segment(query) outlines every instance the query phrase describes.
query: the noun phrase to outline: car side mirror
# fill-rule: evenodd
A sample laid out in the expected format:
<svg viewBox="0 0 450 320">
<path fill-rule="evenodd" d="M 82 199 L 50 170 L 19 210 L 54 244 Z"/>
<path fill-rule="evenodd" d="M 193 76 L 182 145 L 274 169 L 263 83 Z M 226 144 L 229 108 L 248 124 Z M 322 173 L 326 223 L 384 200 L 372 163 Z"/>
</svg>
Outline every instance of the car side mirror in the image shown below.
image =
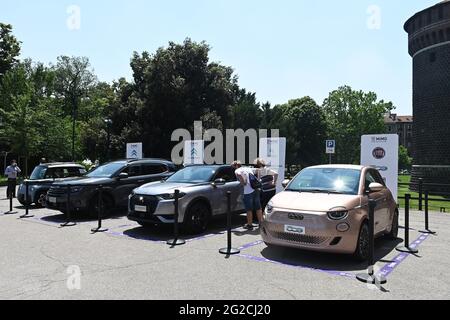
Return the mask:
<svg viewBox="0 0 450 320">
<path fill-rule="evenodd" d="M 123 173 L 125 172 L 121 173 L 120 173 L 118 177 L 119 180 L 125 179 L 129 178 L 129 174 L 127 173 Z"/>
<path fill-rule="evenodd" d="M 371 183 L 369 186 L 368 191 L 369 193 L 380 192 L 386 188 L 381 184 L 379 183 Z"/>
<path fill-rule="evenodd" d="M 214 187 L 221 186 L 225 185 L 226 184 L 226 180 L 224 179 L 216 179 L 213 184 Z"/>
<path fill-rule="evenodd" d="M 287 187 L 291 181 L 292 180 L 287 179 L 282 182 L 282 186 L 283 188 L 287 188 Z"/>
</svg>

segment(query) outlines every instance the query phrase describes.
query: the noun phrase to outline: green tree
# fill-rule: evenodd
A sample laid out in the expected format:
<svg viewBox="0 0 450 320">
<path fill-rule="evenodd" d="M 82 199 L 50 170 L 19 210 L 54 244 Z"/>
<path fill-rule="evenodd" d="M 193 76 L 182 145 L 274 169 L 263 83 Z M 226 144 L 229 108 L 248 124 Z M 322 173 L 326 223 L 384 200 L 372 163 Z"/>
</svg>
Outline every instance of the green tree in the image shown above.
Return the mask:
<svg viewBox="0 0 450 320">
<path fill-rule="evenodd" d="M 281 136 L 287 137 L 287 161 L 288 165 L 293 165 L 308 166 L 320 164 L 323 158 L 323 142 L 325 138 L 326 130 L 326 124 L 323 112 L 320 106 L 310 97 L 305 97 L 298 99 L 290 100 L 287 104 L 275 106 L 272 112 L 272 120 L 270 124 L 270 128 L 279 128 Z"/>
<path fill-rule="evenodd" d="M 12 26 L 9 24 L 5 24 L 0 22 L 0 81 L 6 72 L 12 69 L 14 65 L 18 63 L 18 57 L 20 54 L 21 47 L 20 46 L 21 44 L 12 33 Z"/>
<path fill-rule="evenodd" d="M 337 144 L 337 151 L 336 155 L 338 163 L 354 164 L 359 163 L 360 157 L 360 152 L 361 136 L 367 134 L 379 134 L 387 132 L 384 122 L 384 115 L 393 109 L 393 103 L 381 100 L 379 101 L 376 94 L 372 92 L 355 91 L 350 86 L 344 86 L 330 93 L 329 97 L 324 101 L 323 106 L 327 123 L 328 131 L 328 138 L 336 140 Z"/>
<path fill-rule="evenodd" d="M 413 158 L 409 156 L 409 153 L 407 148 L 401 145 L 399 148 L 399 169 L 402 170 L 411 170 L 413 161 Z"/>
</svg>

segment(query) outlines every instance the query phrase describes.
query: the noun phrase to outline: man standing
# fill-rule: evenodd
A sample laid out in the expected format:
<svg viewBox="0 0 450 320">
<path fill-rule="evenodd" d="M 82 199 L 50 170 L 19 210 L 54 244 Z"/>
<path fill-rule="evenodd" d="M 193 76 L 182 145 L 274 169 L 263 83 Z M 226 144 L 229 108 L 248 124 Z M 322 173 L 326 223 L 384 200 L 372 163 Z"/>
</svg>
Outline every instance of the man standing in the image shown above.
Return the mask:
<svg viewBox="0 0 450 320">
<path fill-rule="evenodd" d="M 253 212 L 256 211 L 258 219 L 260 223 L 263 221 L 262 207 L 261 205 L 260 192 L 252 188 L 251 182 L 250 180 L 253 175 L 254 178 L 254 171 L 250 168 L 242 167 L 242 163 L 240 161 L 236 161 L 231 165 L 235 170 L 236 177 L 244 188 L 244 200 L 245 208 L 247 212 L 247 224 L 243 226 L 245 230 L 253 230 Z"/>
<path fill-rule="evenodd" d="M 20 168 L 17 166 L 17 162 L 16 160 L 12 160 L 11 165 L 6 168 L 5 172 L 5 176 L 6 176 L 8 180 L 7 187 L 7 196 L 8 200 L 11 197 L 15 198 L 17 179 L 18 176 L 21 172 Z"/>
</svg>

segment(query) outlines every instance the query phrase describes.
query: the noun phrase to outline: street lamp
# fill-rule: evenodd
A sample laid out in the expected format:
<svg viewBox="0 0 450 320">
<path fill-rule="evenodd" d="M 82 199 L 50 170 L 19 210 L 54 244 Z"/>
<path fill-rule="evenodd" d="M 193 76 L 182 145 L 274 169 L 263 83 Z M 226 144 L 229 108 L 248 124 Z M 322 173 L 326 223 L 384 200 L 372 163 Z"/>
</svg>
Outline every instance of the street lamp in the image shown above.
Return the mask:
<svg viewBox="0 0 450 320">
<path fill-rule="evenodd" d="M 111 127 L 113 123 L 114 122 L 110 119 L 108 118 L 104 120 L 105 125 L 106 123 L 107 133 L 107 161 L 110 161 L 111 156 L 110 153 L 111 147 L 110 149 Z"/>
</svg>

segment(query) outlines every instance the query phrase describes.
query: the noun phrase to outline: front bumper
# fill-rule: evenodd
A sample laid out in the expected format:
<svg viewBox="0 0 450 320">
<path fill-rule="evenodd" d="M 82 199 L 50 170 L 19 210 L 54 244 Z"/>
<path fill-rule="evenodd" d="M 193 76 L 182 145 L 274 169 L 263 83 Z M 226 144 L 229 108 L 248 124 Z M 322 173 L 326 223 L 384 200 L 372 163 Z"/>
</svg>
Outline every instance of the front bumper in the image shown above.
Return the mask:
<svg viewBox="0 0 450 320">
<path fill-rule="evenodd" d="M 162 200 L 156 196 L 144 195 L 134 195 L 129 198 L 128 213 L 128 219 L 137 222 L 159 224 L 174 224 L 175 212 L 174 200 Z M 183 205 L 182 198 L 179 201 L 179 223 L 184 222 Z M 145 209 L 145 212 L 136 210 L 137 205 Z"/>
<path fill-rule="evenodd" d="M 261 227 L 261 235 L 265 243 L 274 245 L 314 251 L 335 253 L 348 254 L 353 254 L 356 250 L 361 222 L 361 217 L 357 214 L 350 213 L 346 219 L 337 221 L 329 219 L 326 213 L 308 213 L 297 211 L 275 211 L 270 215 L 266 215 Z M 306 228 L 304 234 L 290 232 L 286 232 L 286 226 L 293 226 Z M 294 220 L 289 218 L 290 213 L 302 216 L 303 220 Z M 338 225 L 347 224 L 348 230 L 344 232 L 338 231 Z"/>
</svg>

